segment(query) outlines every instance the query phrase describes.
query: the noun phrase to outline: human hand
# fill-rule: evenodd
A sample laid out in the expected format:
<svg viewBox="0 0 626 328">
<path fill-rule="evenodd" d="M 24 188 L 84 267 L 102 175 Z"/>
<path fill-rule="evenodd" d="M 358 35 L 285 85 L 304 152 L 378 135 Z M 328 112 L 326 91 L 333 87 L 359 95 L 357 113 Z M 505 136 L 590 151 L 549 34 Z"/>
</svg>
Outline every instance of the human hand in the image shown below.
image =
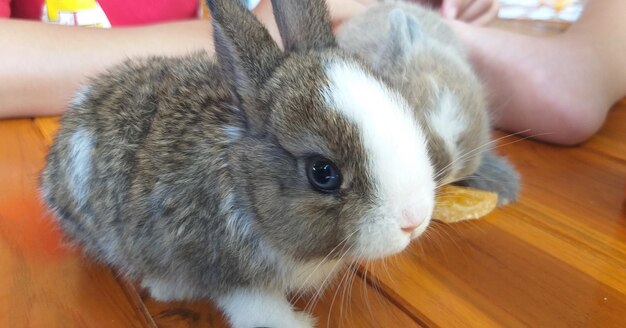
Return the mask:
<svg viewBox="0 0 626 328">
<path fill-rule="evenodd" d="M 490 22 L 497 17 L 499 7 L 497 0 L 409 0 L 431 6 L 438 7 L 441 13 L 445 18 L 458 20 L 477 25 L 484 25 Z M 330 12 L 332 22 L 334 27 L 341 25 L 344 21 L 364 11 L 369 6 L 379 2 L 379 0 L 327 0 L 327 4 Z"/>
<path fill-rule="evenodd" d="M 498 10 L 499 8 L 497 0 L 441 0 L 440 11 L 445 18 L 458 20 L 477 25 L 484 25 L 490 22 L 497 17 Z"/>
<path fill-rule="evenodd" d="M 409 0 L 431 6 L 438 7 L 442 15 L 446 18 L 460 20 L 469 23 L 479 25 L 484 25 L 490 22 L 497 17 L 499 6 L 497 0 Z M 362 12 L 369 6 L 380 1 L 378 0 L 326 0 L 328 5 L 332 21 L 335 27 L 339 25 L 344 21 Z"/>
</svg>

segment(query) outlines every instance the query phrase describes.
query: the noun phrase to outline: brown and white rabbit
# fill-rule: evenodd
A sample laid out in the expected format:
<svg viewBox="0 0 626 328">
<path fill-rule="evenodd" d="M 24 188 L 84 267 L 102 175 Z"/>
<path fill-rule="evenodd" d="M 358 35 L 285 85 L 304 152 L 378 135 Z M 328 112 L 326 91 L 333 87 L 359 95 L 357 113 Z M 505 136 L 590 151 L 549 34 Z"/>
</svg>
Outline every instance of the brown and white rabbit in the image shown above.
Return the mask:
<svg viewBox="0 0 626 328">
<path fill-rule="evenodd" d="M 485 93 L 454 33 L 437 13 L 419 5 L 400 1 L 387 1 L 376 5 L 345 23 L 338 32 L 337 39 L 340 47 L 361 57 L 371 64 L 375 72 L 401 93 L 413 108 L 416 118 L 424 128 L 428 139 L 429 154 L 436 172 L 436 179 L 439 185 L 452 182 L 497 192 L 499 196 L 499 204 L 503 205 L 516 199 L 519 189 L 519 178 L 516 172 L 505 159 L 494 154 L 491 150 L 493 143 L 489 141 L 490 126 Z"/>
<path fill-rule="evenodd" d="M 42 175 L 42 191 L 49 206 L 56 214 L 64 231 L 91 255 L 140 282 L 159 300 L 206 298 L 214 300 L 235 327 L 312 327 L 314 321 L 308 314 L 295 312 L 285 296 L 291 292 L 321 287 L 348 261 L 377 258 L 401 251 L 428 226 L 434 206 L 435 178 L 428 152 L 426 134 L 406 100 L 360 61 L 337 47 L 323 0 L 272 0 L 273 6 L 286 51 L 282 52 L 266 30 L 238 0 L 207 1 L 212 12 L 217 64 L 205 52 L 182 58 L 156 57 L 130 60 L 95 78 L 78 94 L 65 114 Z"/>
</svg>

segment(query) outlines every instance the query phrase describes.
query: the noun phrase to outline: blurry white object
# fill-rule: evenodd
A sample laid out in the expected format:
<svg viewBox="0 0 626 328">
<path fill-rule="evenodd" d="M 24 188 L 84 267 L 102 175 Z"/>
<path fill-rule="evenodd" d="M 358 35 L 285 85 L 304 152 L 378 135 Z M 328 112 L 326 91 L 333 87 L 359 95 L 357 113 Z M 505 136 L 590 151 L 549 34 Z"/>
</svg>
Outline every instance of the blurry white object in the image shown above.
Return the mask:
<svg viewBox="0 0 626 328">
<path fill-rule="evenodd" d="M 584 8 L 584 1 L 580 0 L 499 0 L 500 6 L 498 17 L 502 19 L 525 19 L 551 21 L 561 21 L 572 22 L 578 19 Z"/>
</svg>

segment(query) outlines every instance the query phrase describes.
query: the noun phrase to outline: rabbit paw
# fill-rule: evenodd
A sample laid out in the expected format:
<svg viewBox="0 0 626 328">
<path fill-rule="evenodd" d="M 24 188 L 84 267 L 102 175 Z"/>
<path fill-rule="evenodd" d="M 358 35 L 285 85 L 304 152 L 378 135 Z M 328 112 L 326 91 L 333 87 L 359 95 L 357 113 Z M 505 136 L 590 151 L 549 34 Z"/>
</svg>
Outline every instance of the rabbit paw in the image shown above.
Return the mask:
<svg viewBox="0 0 626 328">
<path fill-rule="evenodd" d="M 455 184 L 484 190 L 494 192 L 498 194 L 498 206 L 501 207 L 517 199 L 520 187 L 519 176 L 516 171 L 507 160 L 490 151 L 485 154 L 479 167 L 475 173 L 456 183 Z"/>
<path fill-rule="evenodd" d="M 262 327 L 273 328 L 313 328 L 316 320 L 307 313 L 294 311 L 291 305 L 281 293 L 263 290 L 247 289 L 240 289 L 228 294 L 217 298 L 216 301 L 219 307 L 224 311 L 230 322 L 233 328 L 249 328 L 253 327 L 258 328 Z"/>
</svg>

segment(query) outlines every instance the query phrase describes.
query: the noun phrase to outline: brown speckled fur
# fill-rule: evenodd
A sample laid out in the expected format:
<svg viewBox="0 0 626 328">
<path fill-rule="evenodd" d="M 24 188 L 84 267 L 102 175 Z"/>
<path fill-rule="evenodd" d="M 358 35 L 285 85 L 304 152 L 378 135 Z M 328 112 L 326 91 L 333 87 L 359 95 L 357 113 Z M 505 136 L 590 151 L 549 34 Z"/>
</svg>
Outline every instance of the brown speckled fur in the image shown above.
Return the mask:
<svg viewBox="0 0 626 328">
<path fill-rule="evenodd" d="M 323 67 L 337 58 L 359 65 L 359 61 L 334 48 L 316 48 L 309 53 L 281 53 L 260 24 L 238 4 L 224 0 L 217 7 L 216 39 L 219 66 L 204 52 L 180 58 L 153 57 L 129 60 L 92 80 L 62 118 L 61 128 L 49 154 L 42 176 L 42 187 L 45 199 L 58 218 L 64 231 L 91 255 L 138 279 L 153 279 L 189 289 L 186 298 L 219 296 L 236 288 L 259 286 L 283 289 L 277 260 L 304 261 L 324 257 L 357 227 L 363 212 L 374 200 L 372 187 L 364 168 L 367 157 L 357 128 L 335 112 L 325 107 L 321 90 L 326 84 Z M 304 159 L 317 153 L 331 159 L 342 169 L 343 183 L 339 194 L 323 194 L 310 187 L 304 168 Z M 72 181 L 73 140 L 80 131 L 90 142 L 88 176 L 78 182 L 87 192 L 83 203 L 74 194 L 81 188 Z M 332 38 L 331 34 L 311 37 Z M 333 40 L 320 44 L 334 44 Z"/>
</svg>

